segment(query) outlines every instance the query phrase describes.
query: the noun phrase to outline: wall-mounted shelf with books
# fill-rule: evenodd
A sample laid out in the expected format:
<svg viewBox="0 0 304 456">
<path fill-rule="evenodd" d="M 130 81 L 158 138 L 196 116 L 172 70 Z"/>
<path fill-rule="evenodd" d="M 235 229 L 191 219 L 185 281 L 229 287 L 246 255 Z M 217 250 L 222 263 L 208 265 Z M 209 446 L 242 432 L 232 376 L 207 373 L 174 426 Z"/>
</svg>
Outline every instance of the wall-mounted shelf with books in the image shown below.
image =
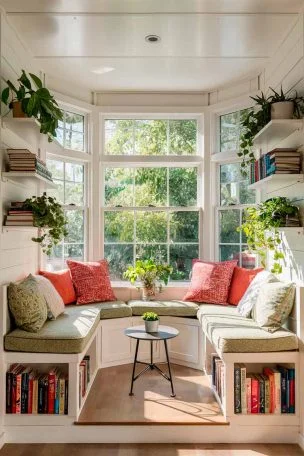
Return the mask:
<svg viewBox="0 0 304 456">
<path fill-rule="evenodd" d="M 48 179 L 35 172 L 21 172 L 15 171 L 13 172 L 3 172 L 2 175 L 2 180 L 5 181 L 10 181 L 20 183 L 26 186 L 32 186 L 36 185 L 40 183 L 44 184 L 46 188 L 57 188 L 56 184 L 51 181 Z"/>
<path fill-rule="evenodd" d="M 302 144 L 302 140 L 294 135 L 293 135 L 296 131 L 300 131 L 303 127 L 303 119 L 280 119 L 278 120 L 271 120 L 254 138 L 253 144 L 255 148 L 262 148 L 266 152 L 280 145 L 280 147 L 293 147 L 297 148 Z"/>
<path fill-rule="evenodd" d="M 283 187 L 287 185 L 290 185 L 298 183 L 304 183 L 304 177 L 303 173 L 299 174 L 273 174 L 252 184 L 248 185 L 248 189 L 265 189 L 269 192 L 277 188 Z"/>
</svg>

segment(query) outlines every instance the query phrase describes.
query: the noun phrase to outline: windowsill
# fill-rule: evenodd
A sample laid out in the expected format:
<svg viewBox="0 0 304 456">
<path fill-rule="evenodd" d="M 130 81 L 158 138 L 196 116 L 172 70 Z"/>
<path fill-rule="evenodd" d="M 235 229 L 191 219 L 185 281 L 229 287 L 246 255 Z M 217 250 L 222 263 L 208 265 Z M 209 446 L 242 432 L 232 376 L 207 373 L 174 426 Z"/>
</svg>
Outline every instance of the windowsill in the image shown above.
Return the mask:
<svg viewBox="0 0 304 456">
<path fill-rule="evenodd" d="M 190 283 L 190 281 L 180 282 L 182 281 L 171 281 L 173 282 L 169 282 L 168 285 L 164 285 L 163 288 L 188 288 Z M 128 282 L 124 281 L 111 281 L 111 284 L 113 288 L 127 288 L 132 289 L 136 288 L 136 285 L 132 285 Z"/>
</svg>

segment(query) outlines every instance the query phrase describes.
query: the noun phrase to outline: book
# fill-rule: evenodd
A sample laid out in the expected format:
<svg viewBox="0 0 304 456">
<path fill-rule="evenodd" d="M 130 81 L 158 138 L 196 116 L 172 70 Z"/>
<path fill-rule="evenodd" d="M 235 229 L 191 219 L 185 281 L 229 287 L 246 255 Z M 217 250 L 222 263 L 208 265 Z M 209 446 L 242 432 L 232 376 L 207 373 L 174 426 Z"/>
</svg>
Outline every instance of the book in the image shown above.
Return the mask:
<svg viewBox="0 0 304 456">
<path fill-rule="evenodd" d="M 287 394 L 288 373 L 288 369 L 283 366 L 278 365 L 277 368 L 281 375 L 281 413 L 288 413 Z"/>
<path fill-rule="evenodd" d="M 240 368 L 241 380 L 241 410 L 243 414 L 246 414 L 247 412 L 247 400 L 246 381 L 246 368 L 245 364 L 241 363 L 243 364 L 239 364 Z"/>
<path fill-rule="evenodd" d="M 251 379 L 251 413 L 255 414 L 258 413 L 259 413 L 259 381 L 254 374 L 249 374 L 249 376 Z"/>
<path fill-rule="evenodd" d="M 265 386 L 264 379 L 262 375 L 256 375 L 257 380 L 258 378 L 259 384 L 259 405 L 258 410 L 259 408 L 259 413 L 265 413 Z"/>
<path fill-rule="evenodd" d="M 64 414 L 65 398 L 65 378 L 61 375 L 59 379 L 59 414 Z"/>
<path fill-rule="evenodd" d="M 269 379 L 266 375 L 262 374 L 260 375 L 262 376 L 264 383 L 264 405 L 265 403 L 264 411 L 265 415 L 266 413 L 269 414 L 270 412 L 270 384 Z"/>
<path fill-rule="evenodd" d="M 28 413 L 28 397 L 29 379 L 29 374 L 31 370 L 31 368 L 25 368 L 21 375 L 21 413 L 24 414 Z"/>
<path fill-rule="evenodd" d="M 13 373 L 12 371 L 8 371 L 7 373 L 6 371 L 6 413 L 12 413 L 12 391 L 13 377 Z"/>
<path fill-rule="evenodd" d="M 269 377 L 271 395 L 270 393 L 271 401 L 271 411 L 270 413 L 280 414 L 281 412 L 281 375 L 279 371 L 277 369 L 273 368 L 266 367 L 265 369 L 264 367 L 263 373 Z"/>
<path fill-rule="evenodd" d="M 288 381 L 289 399 L 289 403 L 288 412 L 291 413 L 295 413 L 295 369 L 293 368 L 288 368 Z"/>
<path fill-rule="evenodd" d="M 250 414 L 251 412 L 251 382 L 251 378 L 247 376 L 246 379 L 246 387 L 247 405 L 247 413 Z"/>
<path fill-rule="evenodd" d="M 19 365 L 19 367 L 15 375 L 16 377 L 16 414 L 21 414 L 21 401 L 22 381 L 22 373 L 25 368 L 21 365 Z"/>
<path fill-rule="evenodd" d="M 47 413 L 50 414 L 54 414 L 55 400 L 55 387 L 56 375 L 54 371 L 53 370 L 49 372 L 48 377 L 48 406 Z"/>
<path fill-rule="evenodd" d="M 65 379 L 65 383 L 64 386 L 65 384 L 64 395 L 64 414 L 67 415 L 68 415 L 68 378 L 66 375 Z"/>
<path fill-rule="evenodd" d="M 242 413 L 241 398 L 241 369 L 240 365 L 236 364 L 235 363 L 234 372 L 234 413 L 237 414 Z"/>
</svg>

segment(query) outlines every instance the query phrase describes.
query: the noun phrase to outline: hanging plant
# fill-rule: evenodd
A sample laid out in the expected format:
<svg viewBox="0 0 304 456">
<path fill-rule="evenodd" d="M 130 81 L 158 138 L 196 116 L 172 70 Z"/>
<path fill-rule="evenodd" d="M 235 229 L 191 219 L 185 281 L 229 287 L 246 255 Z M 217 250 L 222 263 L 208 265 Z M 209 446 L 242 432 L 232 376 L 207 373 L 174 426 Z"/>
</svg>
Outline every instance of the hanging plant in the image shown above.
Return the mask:
<svg viewBox="0 0 304 456">
<path fill-rule="evenodd" d="M 292 204 L 290 200 L 284 197 L 276 197 L 267 200 L 256 207 L 250 207 L 245 210 L 245 221 L 237 231 L 243 231 L 247 238 L 247 242 L 249 250 L 259 255 L 263 267 L 266 267 L 267 251 L 273 251 L 273 257 L 274 261 L 271 272 L 278 273 L 282 273 L 282 265 L 280 261 L 284 259 L 284 255 L 280 249 L 282 241 L 278 228 L 288 226 L 289 219 L 293 225 L 298 222 L 299 226 L 299 208 Z"/>
<path fill-rule="evenodd" d="M 49 196 L 44 192 L 42 196 L 34 196 L 25 200 L 24 204 L 24 208 L 33 212 L 33 216 L 34 226 L 40 229 L 38 237 L 32 238 L 33 241 L 40 244 L 44 253 L 50 255 L 54 246 L 61 242 L 64 237 L 68 235 L 66 227 L 67 222 L 61 205 L 56 200 L 56 198 Z"/>
<path fill-rule="evenodd" d="M 271 93 L 267 98 L 262 91 L 260 96 L 249 97 L 256 102 L 256 107 L 250 110 L 241 122 L 240 149 L 237 154 L 241 159 L 242 157 L 241 168 L 242 175 L 246 177 L 248 173 L 248 165 L 255 160 L 254 153 L 252 149 L 254 137 L 258 134 L 260 130 L 266 126 L 271 121 L 271 116 L 272 106 L 276 104 L 276 103 L 289 102 L 293 103 L 293 116 L 299 118 L 303 116 L 304 97 L 299 96 L 295 90 L 293 95 L 288 95 L 289 91 L 284 94 L 282 87 L 280 93 L 271 88 L 270 89 Z"/>
<path fill-rule="evenodd" d="M 40 78 L 31 73 L 27 76 L 23 69 L 20 77 L 17 81 L 19 82 L 19 87 L 16 87 L 10 80 L 6 81 L 8 86 L 2 91 L 1 98 L 2 102 L 9 107 L 10 110 L 13 110 L 15 117 L 34 117 L 38 122 L 40 126 L 40 133 L 48 135 L 48 141 L 51 142 L 56 136 L 56 130 L 58 127 L 58 121 L 63 119 L 63 114 L 56 101 L 47 88 L 43 87 L 43 84 Z M 37 90 L 32 87 L 33 82 Z"/>
</svg>

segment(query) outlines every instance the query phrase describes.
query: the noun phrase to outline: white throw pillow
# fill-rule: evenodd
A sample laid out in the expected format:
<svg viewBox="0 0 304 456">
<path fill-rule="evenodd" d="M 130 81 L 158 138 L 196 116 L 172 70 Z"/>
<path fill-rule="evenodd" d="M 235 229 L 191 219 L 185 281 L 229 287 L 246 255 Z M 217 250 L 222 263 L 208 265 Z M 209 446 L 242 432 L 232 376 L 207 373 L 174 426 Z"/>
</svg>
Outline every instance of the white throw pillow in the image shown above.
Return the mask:
<svg viewBox="0 0 304 456">
<path fill-rule="evenodd" d="M 46 278 L 40 275 L 35 275 L 33 277 L 37 283 L 38 288 L 40 292 L 44 297 L 46 301 L 48 310 L 48 319 L 55 320 L 58 316 L 64 312 L 65 306 L 63 300 L 51 282 Z"/>
<path fill-rule="evenodd" d="M 251 317 L 251 312 L 257 301 L 260 290 L 263 285 L 267 283 L 278 282 L 278 279 L 271 273 L 267 271 L 260 271 L 252 281 L 249 286 L 239 303 L 237 309 L 238 313 L 243 316 L 249 318 Z"/>
</svg>

